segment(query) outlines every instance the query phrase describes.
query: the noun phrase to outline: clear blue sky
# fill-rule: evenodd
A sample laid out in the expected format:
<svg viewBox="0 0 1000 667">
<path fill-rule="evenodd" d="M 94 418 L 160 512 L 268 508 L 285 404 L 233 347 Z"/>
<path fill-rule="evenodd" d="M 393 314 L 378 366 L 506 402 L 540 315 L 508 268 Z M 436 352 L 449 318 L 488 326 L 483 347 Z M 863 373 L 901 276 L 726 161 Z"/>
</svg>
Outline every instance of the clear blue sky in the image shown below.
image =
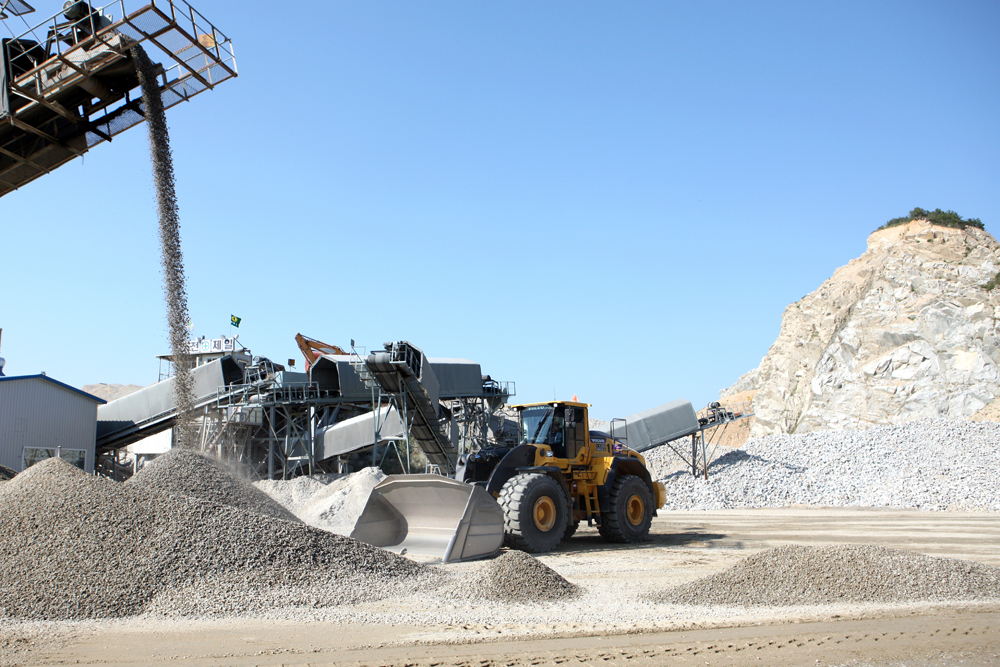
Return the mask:
<svg viewBox="0 0 1000 667">
<path fill-rule="evenodd" d="M 578 395 L 601 418 L 621 416 L 681 397 L 701 406 L 759 362 L 779 332 L 782 311 L 863 251 L 870 231 L 915 207 L 952 209 L 997 231 L 1000 216 L 1000 4 L 993 2 L 581 2 L 303 2 L 274 4 L 221 1 L 194 4 L 234 39 L 241 76 L 170 111 L 191 313 L 197 335 L 228 334 L 230 314 L 242 317 L 241 342 L 279 362 L 299 355 L 292 336 L 298 332 L 339 345 L 408 339 L 433 356 L 470 358 L 496 379 L 516 380 L 520 402 Z M 157 379 L 156 355 L 168 350 L 145 127 L 140 126 L 0 201 L 0 324 L 8 374 L 46 373 L 76 386 L 96 382 L 149 384 Z M 39 15 L 57 10 L 38 0 Z"/>
</svg>

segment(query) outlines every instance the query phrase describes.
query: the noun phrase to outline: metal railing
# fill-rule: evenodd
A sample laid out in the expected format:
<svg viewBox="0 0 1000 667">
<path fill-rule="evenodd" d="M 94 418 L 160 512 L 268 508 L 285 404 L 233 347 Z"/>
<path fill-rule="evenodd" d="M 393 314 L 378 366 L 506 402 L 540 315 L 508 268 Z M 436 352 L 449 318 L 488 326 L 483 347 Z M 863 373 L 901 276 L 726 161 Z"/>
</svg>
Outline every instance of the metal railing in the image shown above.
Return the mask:
<svg viewBox="0 0 1000 667">
<path fill-rule="evenodd" d="M 490 379 L 483 382 L 483 395 L 486 397 L 512 397 L 516 395 L 516 385 L 514 381 L 499 381 Z"/>
<path fill-rule="evenodd" d="M 184 0 L 153 0 L 127 15 L 127 0 L 116 0 L 98 9 L 81 0 L 4 43 L 9 76 L 0 77 L 0 116 L 5 121 L 0 127 L 0 173 L 18 172 L 0 181 L 0 196 L 24 185 L 143 121 L 142 97 L 129 50 L 141 44 L 157 67 L 157 82 L 164 109 L 168 109 L 238 75 L 232 40 Z M 56 146 L 56 152 L 39 160 L 36 154 L 46 146 Z"/>
<path fill-rule="evenodd" d="M 42 21 L 8 42 L 7 52 L 12 74 L 12 93 L 24 95 L 25 91 L 44 94 L 59 86 L 65 77 L 55 76 L 62 72 L 86 76 L 99 69 L 109 58 L 125 56 L 133 45 L 149 42 L 156 46 L 172 64 L 164 63 L 164 82 L 167 87 L 184 78 L 193 77 L 204 87 L 210 88 L 227 79 L 238 75 L 231 39 L 184 0 L 156 0 L 128 15 L 125 0 L 116 0 L 98 9 L 81 2 Z"/>
</svg>

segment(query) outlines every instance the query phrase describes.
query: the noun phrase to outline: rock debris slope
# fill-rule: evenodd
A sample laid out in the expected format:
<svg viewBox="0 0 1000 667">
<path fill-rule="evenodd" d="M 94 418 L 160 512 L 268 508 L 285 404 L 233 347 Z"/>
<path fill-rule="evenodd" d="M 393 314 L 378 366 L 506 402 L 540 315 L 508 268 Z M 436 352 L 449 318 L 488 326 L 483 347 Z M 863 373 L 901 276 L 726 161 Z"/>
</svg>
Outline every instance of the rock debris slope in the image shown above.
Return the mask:
<svg viewBox="0 0 1000 667">
<path fill-rule="evenodd" d="M 427 568 L 388 552 L 295 522 L 280 520 L 252 511 L 161 492 L 156 486 L 126 485 L 87 474 L 55 457 L 35 465 L 0 487 L 0 513 L 7 525 L 0 533 L 0 617 L 19 619 L 67 619 L 127 617 L 149 611 L 174 615 L 246 613 L 272 606 L 302 604 L 332 606 L 364 600 L 377 600 L 409 591 L 430 578 Z"/>
<path fill-rule="evenodd" d="M 972 601 L 1000 599 L 1000 568 L 958 559 L 932 557 L 905 551 L 870 545 L 817 546 L 785 546 L 768 549 L 743 559 L 721 572 L 670 589 L 655 599 L 661 602 L 696 605 L 771 606 L 816 605 L 836 603 L 901 603 L 920 601 Z"/>
<path fill-rule="evenodd" d="M 870 235 L 866 253 L 838 270 L 815 291 L 785 309 L 779 336 L 759 365 L 722 394 L 757 389 L 754 404 L 756 415 L 751 436 L 863 427 L 875 424 L 894 424 L 921 417 L 966 419 L 1000 395 L 1000 340 L 996 325 L 1000 310 L 1000 288 L 988 292 L 983 286 L 1000 271 L 1000 244 L 985 231 L 971 227 L 960 229 L 936 226 L 922 219 L 880 231 Z"/>
<path fill-rule="evenodd" d="M 923 419 L 896 426 L 881 426 L 859 431 L 827 431 L 793 435 L 775 435 L 748 440 L 743 449 L 728 452 L 712 463 L 708 480 L 692 477 L 689 473 L 658 474 L 667 488 L 667 509 L 727 509 L 803 505 L 917 508 L 928 510 L 1000 511 L 1000 487 L 995 480 L 1000 467 L 1000 424 L 988 421 L 954 421 L 943 419 Z M 674 455 L 662 447 L 646 453 L 652 472 L 669 470 L 662 460 Z"/>
<path fill-rule="evenodd" d="M 255 482 L 254 486 L 304 522 L 317 528 L 348 536 L 364 509 L 372 488 L 386 477 L 378 467 L 369 467 L 352 474 L 323 474 L 299 477 L 289 480 L 263 480 Z"/>
<path fill-rule="evenodd" d="M 155 459 L 155 465 L 147 465 L 124 484 L 139 489 L 152 498 L 164 495 L 188 497 L 211 504 L 224 505 L 288 521 L 299 521 L 294 515 L 267 495 L 245 481 L 238 478 L 220 462 L 190 450 L 173 449 Z"/>
<path fill-rule="evenodd" d="M 110 402 L 129 395 L 144 388 L 142 386 L 131 384 L 124 385 L 120 384 L 97 383 L 85 385 L 80 389 L 87 393 Z"/>
<path fill-rule="evenodd" d="M 569 582 L 556 572 L 529 554 L 514 549 L 503 553 L 468 576 L 454 592 L 457 596 L 472 600 L 482 600 L 512 603 L 541 603 L 565 599 L 577 595 L 580 591 L 578 586 Z"/>
</svg>

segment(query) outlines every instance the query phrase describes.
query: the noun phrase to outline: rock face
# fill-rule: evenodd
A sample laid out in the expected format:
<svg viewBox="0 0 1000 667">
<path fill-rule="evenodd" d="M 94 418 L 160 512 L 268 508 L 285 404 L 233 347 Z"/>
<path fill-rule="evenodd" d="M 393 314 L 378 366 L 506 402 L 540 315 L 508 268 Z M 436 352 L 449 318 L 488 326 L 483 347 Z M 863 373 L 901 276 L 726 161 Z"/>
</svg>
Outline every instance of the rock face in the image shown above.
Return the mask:
<svg viewBox="0 0 1000 667">
<path fill-rule="evenodd" d="M 785 309 L 780 334 L 760 364 L 721 395 L 756 389 L 754 436 L 866 427 L 878 424 L 896 424 L 922 417 L 968 418 L 1000 396 L 1000 337 L 996 326 L 1000 311 L 1000 288 L 988 292 L 983 286 L 1000 271 L 1000 244 L 986 232 L 975 228 L 958 229 L 936 226 L 920 219 L 871 234 L 865 254 L 839 269 L 815 291 Z"/>
</svg>

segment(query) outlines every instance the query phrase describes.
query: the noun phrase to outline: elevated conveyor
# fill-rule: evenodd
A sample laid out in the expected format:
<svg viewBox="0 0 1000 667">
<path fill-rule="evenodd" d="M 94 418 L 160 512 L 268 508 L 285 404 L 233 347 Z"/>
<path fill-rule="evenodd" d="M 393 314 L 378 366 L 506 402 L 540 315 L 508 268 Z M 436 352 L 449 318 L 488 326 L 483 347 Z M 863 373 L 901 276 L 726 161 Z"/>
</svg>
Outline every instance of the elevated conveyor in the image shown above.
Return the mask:
<svg viewBox="0 0 1000 667">
<path fill-rule="evenodd" d="M 385 393 L 404 396 L 406 404 L 411 437 L 425 454 L 429 462 L 448 471 L 453 471 L 457 457 L 457 450 L 439 425 L 439 385 L 430 363 L 420 349 L 406 341 L 399 341 L 386 345 L 386 351 L 369 354 L 365 364 L 366 368 Z"/>
<path fill-rule="evenodd" d="M 404 434 L 401 420 L 394 407 L 381 407 L 378 412 L 369 412 L 316 430 L 314 442 L 316 460 L 324 460 L 336 456 L 341 456 L 372 447 L 377 444 L 375 435 L 376 417 L 381 425 L 379 442 L 400 439 Z"/>
<path fill-rule="evenodd" d="M 40 177 L 143 121 L 145 112 L 131 49 L 139 44 L 158 65 L 156 83 L 166 110 L 238 75 L 231 40 L 184 0 L 152 0 L 131 12 L 132 0 L 114 0 L 100 9 L 85 1 L 65 3 L 61 12 L 32 26 L 26 22 L 18 27 L 29 29 L 17 36 L 13 20 L 0 21 L 12 37 L 0 39 L 0 197 Z"/>
<path fill-rule="evenodd" d="M 710 404 L 705 411 L 705 416 L 699 418 L 690 401 L 676 400 L 624 418 L 612 420 L 610 436 L 625 443 L 628 448 L 640 453 L 662 446 L 667 446 L 691 467 L 692 473 L 697 475 L 699 467 L 703 469 L 706 479 L 716 444 L 709 453 L 705 439 L 705 432 L 720 427 L 715 433 L 720 435 L 730 423 L 753 416 L 752 407 L 748 404 L 721 405 L 717 402 Z M 691 436 L 691 448 L 690 457 L 676 446 L 680 439 Z"/>
<path fill-rule="evenodd" d="M 121 448 L 174 426 L 177 416 L 174 393 L 174 379 L 171 377 L 124 397 L 100 406 L 97 419 L 97 451 Z M 195 397 L 194 409 L 200 409 L 217 403 L 220 388 L 241 383 L 243 379 L 243 369 L 229 355 L 192 369 L 193 389 Z"/>
<path fill-rule="evenodd" d="M 665 444 L 671 441 L 697 433 L 701 430 L 701 425 L 691 402 L 684 400 L 676 400 L 629 416 L 613 423 L 612 435 L 626 440 L 629 448 L 637 452 L 643 452 Z M 619 424 L 623 421 L 624 425 Z"/>
</svg>

